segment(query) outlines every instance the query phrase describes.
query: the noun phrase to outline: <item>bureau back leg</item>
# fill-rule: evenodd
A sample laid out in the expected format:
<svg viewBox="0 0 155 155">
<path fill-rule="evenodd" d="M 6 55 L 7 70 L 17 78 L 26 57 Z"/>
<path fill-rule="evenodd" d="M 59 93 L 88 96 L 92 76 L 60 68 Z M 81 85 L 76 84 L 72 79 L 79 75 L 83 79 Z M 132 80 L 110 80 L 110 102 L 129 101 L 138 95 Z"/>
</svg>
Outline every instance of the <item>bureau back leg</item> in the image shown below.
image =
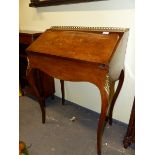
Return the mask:
<svg viewBox="0 0 155 155">
<path fill-rule="evenodd" d="M 122 70 L 119 78 L 119 82 L 115 93 L 114 94 L 114 95 L 110 104 L 109 115 L 109 124 L 112 125 L 112 118 L 114 106 L 117 98 L 119 94 L 123 84 L 124 80 L 124 70 Z"/>
<path fill-rule="evenodd" d="M 26 74 L 27 78 L 27 79 L 29 83 L 37 97 L 37 99 L 39 103 L 41 109 L 42 115 L 42 123 L 45 123 L 45 99 L 40 96 L 39 91 L 36 86 L 35 80 L 33 74 L 34 76 L 33 72 L 34 74 L 34 69 L 33 69 L 29 67 L 27 70 L 27 76 Z"/>
<path fill-rule="evenodd" d="M 65 101 L 65 95 L 64 84 L 64 80 L 60 80 L 61 87 L 62 99 L 62 105 L 64 105 Z"/>
</svg>

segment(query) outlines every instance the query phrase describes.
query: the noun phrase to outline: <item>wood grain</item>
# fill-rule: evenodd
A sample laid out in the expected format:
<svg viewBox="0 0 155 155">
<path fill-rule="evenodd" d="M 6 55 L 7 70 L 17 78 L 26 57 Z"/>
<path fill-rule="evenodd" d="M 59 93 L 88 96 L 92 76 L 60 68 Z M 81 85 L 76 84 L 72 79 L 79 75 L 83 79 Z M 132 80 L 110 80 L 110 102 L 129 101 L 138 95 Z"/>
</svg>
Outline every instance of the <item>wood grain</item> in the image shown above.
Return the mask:
<svg viewBox="0 0 155 155">
<path fill-rule="evenodd" d="M 119 35 L 117 34 L 107 34 L 109 35 L 91 33 L 74 31 L 50 31 L 48 30 L 40 36 L 34 43 L 29 46 L 27 50 L 30 51 L 52 55 L 69 58 L 91 62 L 102 63 L 107 64 L 110 60 L 114 52 L 119 39 Z"/>
</svg>

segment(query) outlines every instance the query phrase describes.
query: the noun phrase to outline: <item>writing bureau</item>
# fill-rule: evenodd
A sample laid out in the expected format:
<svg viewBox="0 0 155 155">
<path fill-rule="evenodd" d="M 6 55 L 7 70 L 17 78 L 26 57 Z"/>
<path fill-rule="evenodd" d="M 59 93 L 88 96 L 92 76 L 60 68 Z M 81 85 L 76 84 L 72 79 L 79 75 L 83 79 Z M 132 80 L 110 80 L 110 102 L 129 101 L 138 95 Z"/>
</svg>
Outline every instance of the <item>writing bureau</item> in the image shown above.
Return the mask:
<svg viewBox="0 0 155 155">
<path fill-rule="evenodd" d="M 101 112 L 98 124 L 97 135 L 97 151 L 98 155 L 102 154 L 101 153 L 101 144 L 104 125 L 109 106 L 109 89 L 108 82 L 112 79 L 110 76 L 111 71 L 110 66 L 116 51 L 119 47 L 124 34 L 129 29 L 121 29 L 99 28 L 88 28 L 66 27 L 53 27 L 47 30 L 34 42 L 27 48 L 28 58 L 29 62 L 27 70 L 27 77 L 31 85 L 35 91 L 36 95 L 40 96 L 35 85 L 35 81 L 31 75 L 33 69 L 38 69 L 53 77 L 60 79 L 63 84 L 62 80 L 71 81 L 84 81 L 92 83 L 98 87 L 100 91 L 101 97 Z M 42 122 L 45 123 L 45 112 L 44 103 L 40 102 L 42 113 Z M 116 75 L 112 77 L 116 77 Z"/>
</svg>

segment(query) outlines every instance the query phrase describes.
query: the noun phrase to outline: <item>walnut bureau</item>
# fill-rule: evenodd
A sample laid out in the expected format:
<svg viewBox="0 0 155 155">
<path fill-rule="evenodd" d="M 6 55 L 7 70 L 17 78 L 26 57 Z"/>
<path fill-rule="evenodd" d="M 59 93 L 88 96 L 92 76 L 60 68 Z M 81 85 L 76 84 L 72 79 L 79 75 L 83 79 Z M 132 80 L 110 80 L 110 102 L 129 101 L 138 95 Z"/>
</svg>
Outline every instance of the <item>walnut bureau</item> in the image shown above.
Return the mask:
<svg viewBox="0 0 155 155">
<path fill-rule="evenodd" d="M 102 136 L 107 113 L 108 113 L 109 103 L 109 92 L 108 81 L 110 81 L 110 75 L 109 77 L 110 68 L 110 64 L 115 53 L 125 33 L 129 29 L 105 28 L 100 28 L 78 27 L 52 27 L 47 30 L 34 41 L 27 49 L 28 58 L 29 62 L 27 70 L 27 77 L 37 96 L 39 96 L 38 90 L 35 85 L 35 82 L 31 75 L 33 69 L 37 69 L 42 71 L 51 76 L 57 78 L 61 80 L 62 88 L 63 91 L 63 81 L 83 81 L 92 83 L 97 86 L 100 91 L 101 97 L 101 113 L 99 119 L 97 133 L 97 151 L 98 155 L 101 155 L 101 148 Z M 45 123 L 45 111 L 44 102 L 41 102 L 42 118 L 42 122 Z"/>
</svg>

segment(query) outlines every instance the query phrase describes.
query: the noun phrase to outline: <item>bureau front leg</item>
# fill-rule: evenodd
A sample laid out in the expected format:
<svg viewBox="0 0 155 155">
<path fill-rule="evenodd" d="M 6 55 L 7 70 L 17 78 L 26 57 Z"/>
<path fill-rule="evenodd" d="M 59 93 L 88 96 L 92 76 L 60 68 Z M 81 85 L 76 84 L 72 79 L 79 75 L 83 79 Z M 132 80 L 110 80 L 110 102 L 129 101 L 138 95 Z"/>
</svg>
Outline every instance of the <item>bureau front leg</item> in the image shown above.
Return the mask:
<svg viewBox="0 0 155 155">
<path fill-rule="evenodd" d="M 27 70 L 27 76 L 26 74 L 27 78 L 27 79 L 35 94 L 39 103 L 41 109 L 42 115 L 42 123 L 45 123 L 45 99 L 40 96 L 39 91 L 36 86 L 34 76 L 34 71 L 35 69 L 29 67 Z"/>
<path fill-rule="evenodd" d="M 102 155 L 101 154 L 102 140 L 104 128 L 106 124 L 106 117 L 108 106 L 108 97 L 104 87 L 104 83 L 101 83 L 99 87 L 100 92 L 101 96 L 101 112 L 98 123 L 97 136 L 97 151 L 98 155 Z"/>
</svg>

